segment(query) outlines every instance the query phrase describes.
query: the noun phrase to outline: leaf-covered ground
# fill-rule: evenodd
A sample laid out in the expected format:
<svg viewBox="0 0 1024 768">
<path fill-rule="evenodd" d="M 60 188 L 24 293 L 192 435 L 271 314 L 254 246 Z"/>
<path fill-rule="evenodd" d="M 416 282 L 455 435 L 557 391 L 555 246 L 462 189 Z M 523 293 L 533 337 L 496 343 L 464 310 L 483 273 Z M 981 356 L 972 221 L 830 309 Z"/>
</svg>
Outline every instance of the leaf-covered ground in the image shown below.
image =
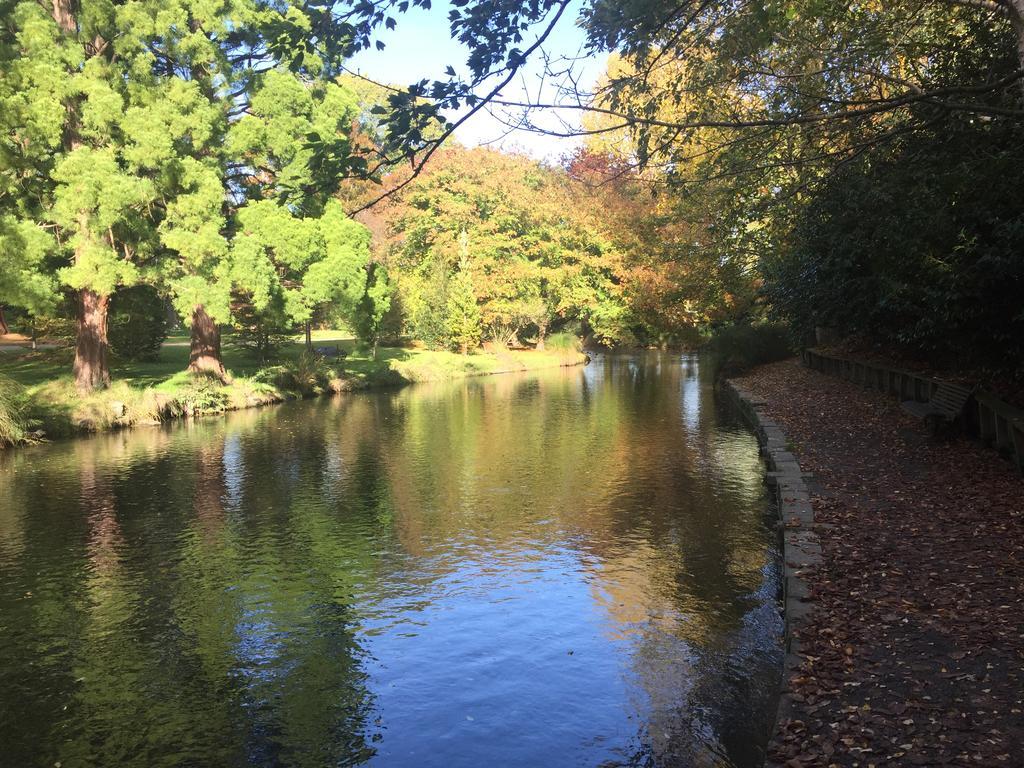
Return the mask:
<svg viewBox="0 0 1024 768">
<path fill-rule="evenodd" d="M 788 766 L 1024 766 L 1024 479 L 993 451 L 969 440 L 936 441 L 891 398 L 786 361 L 757 369 L 739 382 L 769 403 L 765 410 L 784 428 L 805 471 L 810 472 L 815 520 L 823 551 L 823 565 L 811 574 L 813 617 L 799 639 L 806 660 L 788 682 L 794 698 L 792 716 L 782 722 L 771 751 L 772 761 Z"/>
</svg>

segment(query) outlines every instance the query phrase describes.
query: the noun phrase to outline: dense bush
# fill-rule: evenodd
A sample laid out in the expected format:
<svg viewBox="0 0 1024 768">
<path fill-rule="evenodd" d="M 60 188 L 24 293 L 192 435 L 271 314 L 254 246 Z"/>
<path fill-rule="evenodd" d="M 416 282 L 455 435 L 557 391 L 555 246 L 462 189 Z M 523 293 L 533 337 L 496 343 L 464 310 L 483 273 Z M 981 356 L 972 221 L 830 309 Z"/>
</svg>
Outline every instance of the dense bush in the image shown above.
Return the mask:
<svg viewBox="0 0 1024 768">
<path fill-rule="evenodd" d="M 77 331 L 77 324 L 73 309 L 69 309 L 67 316 L 46 315 L 38 316 L 34 315 L 26 317 L 21 325 L 21 332 L 40 341 L 69 346 L 74 344 Z"/>
<path fill-rule="evenodd" d="M 111 298 L 108 323 L 108 340 L 113 351 L 120 357 L 127 360 L 150 361 L 158 359 L 161 346 L 167 337 L 168 329 L 166 305 L 156 289 L 147 285 L 140 285 L 127 288 L 121 288 Z"/>
<path fill-rule="evenodd" d="M 25 413 L 26 398 L 22 387 L 4 377 L 0 377 L 0 447 L 13 445 L 24 441 L 28 430 L 28 423 Z"/>
<path fill-rule="evenodd" d="M 579 352 L 582 348 L 582 342 L 580 338 L 571 332 L 565 331 L 549 334 L 545 340 L 545 348 L 550 351 L 571 352 Z"/>
<path fill-rule="evenodd" d="M 200 374 L 190 376 L 188 384 L 184 386 L 176 393 L 175 406 L 180 409 L 182 415 L 195 415 L 221 413 L 227 409 L 230 400 L 229 391 L 220 380 L 213 376 Z"/>
<path fill-rule="evenodd" d="M 754 366 L 782 360 L 794 355 L 794 347 L 789 329 L 784 325 L 764 323 L 766 324 L 740 324 L 722 327 L 715 333 L 707 344 L 707 348 L 714 356 L 719 371 L 725 375 L 735 375 Z"/>
<path fill-rule="evenodd" d="M 406 330 L 411 337 L 422 342 L 430 349 L 443 349 L 447 344 L 448 333 L 446 308 L 448 299 L 448 275 L 444 264 L 439 261 L 429 264 L 424 276 L 418 274 L 406 275 L 403 280 L 404 288 L 400 293 L 408 314 L 406 318 Z"/>
<path fill-rule="evenodd" d="M 1024 130 L 997 122 L 962 125 L 902 147 L 880 149 L 831 178 L 799 218 L 790 249 L 762 262 L 766 291 L 773 307 L 807 337 L 817 325 L 925 355 L 938 365 L 1004 365 L 1019 362 L 1024 351 L 1024 184 L 1019 170 L 1024 166 Z"/>
<path fill-rule="evenodd" d="M 309 396 L 330 390 L 332 381 L 338 379 L 340 372 L 336 366 L 314 354 L 303 352 L 297 359 L 285 365 L 278 365 L 262 369 L 252 376 L 254 381 L 270 385 L 279 390 L 303 396 Z"/>
<path fill-rule="evenodd" d="M 283 347 L 290 341 L 289 322 L 281 301 L 273 302 L 262 311 L 256 310 L 250 302 L 242 300 L 233 309 L 233 343 L 245 350 L 262 363 L 275 358 Z"/>
<path fill-rule="evenodd" d="M 6 307 L 5 311 L 10 328 L 13 332 L 17 332 L 41 342 L 52 343 L 69 346 L 74 344 L 77 331 L 77 304 L 73 297 L 69 295 L 63 297 L 44 313 L 33 313 L 19 307 Z"/>
</svg>

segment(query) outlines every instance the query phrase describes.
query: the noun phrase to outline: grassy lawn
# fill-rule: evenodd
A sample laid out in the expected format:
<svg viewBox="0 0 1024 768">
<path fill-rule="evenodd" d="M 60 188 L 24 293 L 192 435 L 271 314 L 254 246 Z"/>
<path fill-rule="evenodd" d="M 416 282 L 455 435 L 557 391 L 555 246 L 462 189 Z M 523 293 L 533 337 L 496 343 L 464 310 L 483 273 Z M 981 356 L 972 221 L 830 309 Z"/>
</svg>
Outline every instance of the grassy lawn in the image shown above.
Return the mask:
<svg viewBox="0 0 1024 768">
<path fill-rule="evenodd" d="M 119 361 L 115 355 L 111 357 L 112 378 L 138 388 L 158 385 L 186 369 L 189 357 L 189 334 L 183 331 L 169 335 L 162 347 L 159 360 L 150 362 Z M 28 388 L 62 379 L 71 379 L 72 348 L 59 348 L 20 353 L 10 350 L 0 352 L 0 373 Z M 267 366 L 245 349 L 232 344 L 230 335 L 225 335 L 223 351 L 225 366 L 236 376 L 250 376 Z M 313 332 L 314 344 L 320 346 L 339 346 L 350 353 L 354 348 L 354 338 L 342 331 L 321 330 Z M 301 334 L 293 337 L 291 341 L 270 364 L 296 361 L 304 351 L 304 338 Z"/>
<path fill-rule="evenodd" d="M 73 349 L 62 348 L 20 352 L 8 349 L 0 352 L 0 374 L 25 388 L 24 415 L 48 435 L 64 435 L 199 414 L 220 412 L 319 394 L 426 381 L 442 381 L 478 375 L 578 364 L 586 358 L 575 350 L 475 352 L 467 355 L 421 349 L 381 347 L 375 360 L 357 346 L 353 337 L 342 331 L 320 330 L 313 333 L 314 346 L 338 347 L 346 352 L 345 359 L 311 359 L 304 354 L 304 336 L 294 335 L 272 360 L 262 364 L 250 351 L 232 344 L 230 334 L 224 337 L 223 358 L 232 380 L 227 383 L 188 375 L 189 336 L 180 332 L 167 338 L 156 362 L 111 361 L 112 385 L 109 389 L 83 396 L 74 389 L 71 370 Z"/>
</svg>

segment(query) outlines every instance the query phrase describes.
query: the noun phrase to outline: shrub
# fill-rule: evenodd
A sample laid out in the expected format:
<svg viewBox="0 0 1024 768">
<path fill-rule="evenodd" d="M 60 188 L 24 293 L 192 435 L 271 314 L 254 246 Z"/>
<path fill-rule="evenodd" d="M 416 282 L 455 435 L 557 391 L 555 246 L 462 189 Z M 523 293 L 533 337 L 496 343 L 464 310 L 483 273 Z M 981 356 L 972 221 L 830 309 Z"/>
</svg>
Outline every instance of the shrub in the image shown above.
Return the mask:
<svg viewBox="0 0 1024 768">
<path fill-rule="evenodd" d="M 324 391 L 329 380 L 336 376 L 336 372 L 322 359 L 314 354 L 303 352 L 287 369 L 288 382 L 281 388 L 293 391 L 305 396 Z"/>
<path fill-rule="evenodd" d="M 717 368 L 721 375 L 735 375 L 755 366 L 785 359 L 793 355 L 794 349 L 789 329 L 785 325 L 765 323 L 756 325 L 742 324 L 727 326 L 718 330 L 707 344 L 707 348 L 713 355 L 717 363 Z"/>
<path fill-rule="evenodd" d="M 26 440 L 29 424 L 25 413 L 26 399 L 24 389 L 14 382 L 4 377 L 0 377 L 0 447 L 14 445 Z"/>
<path fill-rule="evenodd" d="M 162 299 L 152 286 L 140 285 L 117 290 L 111 300 L 108 324 L 108 340 L 113 351 L 125 360 L 152 361 L 158 359 L 161 346 L 167 337 L 167 311 Z"/>
<path fill-rule="evenodd" d="M 68 306 L 60 309 L 66 309 L 70 314 L 46 315 L 34 315 L 26 316 L 20 324 L 21 329 L 24 334 L 35 338 L 38 342 L 42 340 L 64 346 L 70 346 L 74 344 L 77 332 L 77 323 L 74 317 L 73 309 Z"/>
<path fill-rule="evenodd" d="M 545 349 L 560 352 L 578 352 L 582 350 L 582 340 L 572 333 L 567 331 L 563 331 L 547 335 L 545 341 Z"/>
<path fill-rule="evenodd" d="M 303 352 L 297 359 L 288 363 L 264 368 L 254 373 L 252 380 L 259 384 L 271 386 L 279 390 L 305 396 L 322 393 L 331 388 L 331 382 L 339 377 L 339 371 L 328 362 L 314 354 Z"/>
<path fill-rule="evenodd" d="M 249 301 L 240 301 L 233 308 L 234 324 L 233 343 L 244 349 L 262 363 L 277 357 L 281 349 L 290 342 L 290 331 L 283 305 L 280 301 L 273 302 L 263 310 L 257 310 Z"/>
<path fill-rule="evenodd" d="M 197 415 L 221 413 L 228 409 L 230 399 L 229 390 L 217 377 L 204 374 L 190 374 L 190 380 L 175 396 L 176 405 L 184 415 Z"/>
<path fill-rule="evenodd" d="M 889 145 L 878 145 L 868 155 L 830 175 L 799 214 L 786 248 L 766 251 L 761 261 L 765 295 L 776 315 L 785 319 L 807 339 L 818 326 L 832 329 L 840 336 L 855 337 L 925 359 L 935 366 L 1014 368 L 1024 357 L 1024 193 L 1019 170 L 1024 162 L 1024 129 L 1018 121 L 963 121 Z"/>
</svg>

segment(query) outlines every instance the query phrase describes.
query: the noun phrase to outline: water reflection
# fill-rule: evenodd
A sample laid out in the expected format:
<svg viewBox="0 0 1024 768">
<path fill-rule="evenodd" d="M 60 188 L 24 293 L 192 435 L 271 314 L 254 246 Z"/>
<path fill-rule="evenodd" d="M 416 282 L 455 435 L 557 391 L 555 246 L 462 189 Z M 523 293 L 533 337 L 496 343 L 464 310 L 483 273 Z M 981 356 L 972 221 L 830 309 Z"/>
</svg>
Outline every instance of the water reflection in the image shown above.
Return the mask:
<svg viewBox="0 0 1024 768">
<path fill-rule="evenodd" d="M 10 765 L 400 765 L 405 766 L 756 765 L 765 736 L 779 661 L 775 551 L 761 518 L 766 504 L 754 440 L 713 399 L 696 360 L 662 355 L 599 358 L 588 367 L 325 400 L 15 452 L 0 459 L 0 749 Z"/>
</svg>

